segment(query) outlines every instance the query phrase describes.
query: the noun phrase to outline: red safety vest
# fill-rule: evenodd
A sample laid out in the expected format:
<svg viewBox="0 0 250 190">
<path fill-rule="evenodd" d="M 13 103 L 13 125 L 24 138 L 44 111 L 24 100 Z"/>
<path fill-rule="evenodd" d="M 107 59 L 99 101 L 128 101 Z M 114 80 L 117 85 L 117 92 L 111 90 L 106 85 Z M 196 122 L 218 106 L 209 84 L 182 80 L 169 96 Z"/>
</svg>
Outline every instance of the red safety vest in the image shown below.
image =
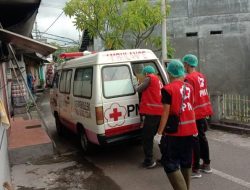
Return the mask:
<svg viewBox="0 0 250 190">
<path fill-rule="evenodd" d="M 210 100 L 207 89 L 207 81 L 204 75 L 203 74 L 196 71 L 187 75 L 185 78 L 186 81 L 193 86 L 194 90 L 194 108 L 196 119 L 196 120 L 204 118 L 213 114 L 213 112 Z"/>
<path fill-rule="evenodd" d="M 152 74 L 148 74 L 147 77 L 150 77 L 150 83 L 148 87 L 142 92 L 142 95 L 140 104 L 139 109 L 140 114 L 153 115 L 161 115 L 163 110 L 163 107 L 161 101 L 162 96 L 161 95 L 161 89 L 163 86 L 161 82 L 157 76 Z"/>
<path fill-rule="evenodd" d="M 182 99 L 183 95 L 182 95 L 184 87 L 184 82 L 176 80 L 164 86 L 164 89 L 170 94 L 171 98 L 170 115 L 172 114 L 179 115 L 180 108 L 182 102 L 182 107 L 180 118 L 180 124 L 179 124 L 177 133 L 172 134 L 168 134 L 168 135 L 173 136 L 190 136 L 198 133 L 195 120 L 195 114 L 193 108 L 194 97 L 193 90 L 192 86 L 190 84 L 186 83 L 184 100 L 182 101 Z"/>
</svg>

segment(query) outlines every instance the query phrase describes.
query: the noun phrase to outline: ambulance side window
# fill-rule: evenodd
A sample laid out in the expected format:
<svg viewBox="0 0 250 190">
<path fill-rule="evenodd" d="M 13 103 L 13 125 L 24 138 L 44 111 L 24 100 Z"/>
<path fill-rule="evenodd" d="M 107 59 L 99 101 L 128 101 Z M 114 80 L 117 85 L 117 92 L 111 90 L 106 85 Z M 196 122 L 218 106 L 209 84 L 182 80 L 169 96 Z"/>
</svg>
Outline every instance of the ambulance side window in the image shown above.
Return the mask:
<svg viewBox="0 0 250 190">
<path fill-rule="evenodd" d="M 102 73 L 103 89 L 104 97 L 109 98 L 124 96 L 131 95 L 135 93 L 132 83 L 130 70 L 128 66 L 126 65 L 122 65 L 118 66 L 106 66 L 102 68 Z"/>
<path fill-rule="evenodd" d="M 76 69 L 74 78 L 73 89 L 73 95 L 75 96 L 82 97 L 91 98 L 92 94 L 92 84 L 93 72 L 93 68 L 78 68 L 80 69 Z"/>
<path fill-rule="evenodd" d="M 60 80 L 59 89 L 59 91 L 62 93 L 70 94 L 71 84 L 72 70 L 65 70 L 63 71 L 62 72 Z"/>
</svg>

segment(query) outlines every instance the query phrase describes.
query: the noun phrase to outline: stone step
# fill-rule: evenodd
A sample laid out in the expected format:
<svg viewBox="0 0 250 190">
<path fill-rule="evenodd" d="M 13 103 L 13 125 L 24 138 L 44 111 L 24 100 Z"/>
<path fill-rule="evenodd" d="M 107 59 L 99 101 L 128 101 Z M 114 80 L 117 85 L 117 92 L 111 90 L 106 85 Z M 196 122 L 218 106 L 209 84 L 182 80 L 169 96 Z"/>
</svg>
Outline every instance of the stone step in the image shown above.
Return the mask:
<svg viewBox="0 0 250 190">
<path fill-rule="evenodd" d="M 210 127 L 215 129 L 224 130 L 230 132 L 241 134 L 250 134 L 250 126 L 248 125 L 236 123 L 222 122 L 224 123 L 218 122 L 211 122 L 210 125 Z"/>
<path fill-rule="evenodd" d="M 27 162 L 30 162 L 35 159 L 40 158 L 44 156 L 52 156 L 54 152 L 53 151 L 53 145 L 51 140 L 45 131 L 41 126 L 41 121 L 38 119 L 31 119 L 25 120 L 22 118 L 16 117 L 10 119 L 11 128 L 9 130 L 8 143 L 8 147 L 10 164 L 14 165 L 17 164 L 23 164 Z"/>
</svg>

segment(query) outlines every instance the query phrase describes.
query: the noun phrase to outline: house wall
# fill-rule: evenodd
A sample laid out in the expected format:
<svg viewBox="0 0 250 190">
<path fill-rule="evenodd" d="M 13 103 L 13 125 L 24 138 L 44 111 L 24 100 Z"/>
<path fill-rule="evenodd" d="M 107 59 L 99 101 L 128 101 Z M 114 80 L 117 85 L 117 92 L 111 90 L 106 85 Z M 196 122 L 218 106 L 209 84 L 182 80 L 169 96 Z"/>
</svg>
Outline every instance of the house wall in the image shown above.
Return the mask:
<svg viewBox="0 0 250 190">
<path fill-rule="evenodd" d="M 0 190 L 3 190 L 2 184 L 6 181 L 10 182 L 10 171 L 8 153 L 7 136 L 7 132 L 3 126 L 2 128 L 1 122 L 0 120 Z M 0 77 L 0 87 L 1 85 L 0 92 L 0 97 L 2 101 L 3 101 L 5 105 L 8 105 L 7 88 L 5 75 L 6 73 L 4 72 L 5 68 L 5 63 L 0 62 L 0 72 L 2 77 Z"/>
<path fill-rule="evenodd" d="M 210 92 L 215 92 L 220 91 L 228 93 L 238 93 L 244 95 L 250 95 L 250 89 L 248 88 L 250 80 L 250 76 L 248 72 L 250 71 L 250 64 L 248 60 L 250 59 L 249 49 L 250 39 L 249 35 L 250 25 L 250 1 L 248 0 L 193 0 L 169 0 L 171 7 L 171 12 L 168 18 L 167 27 L 169 37 L 176 51 L 175 56 L 177 58 L 181 58 L 187 53 L 194 53 L 199 59 L 199 69 L 208 77 L 209 88 Z M 197 36 L 187 37 L 187 34 L 193 33 L 197 32 Z M 214 35 L 209 32 L 222 32 Z"/>
<path fill-rule="evenodd" d="M 0 124 L 0 190 L 4 190 L 2 184 L 6 181 L 10 183 L 11 182 L 10 175 L 10 171 L 9 162 L 7 146 L 7 132 Z"/>
</svg>

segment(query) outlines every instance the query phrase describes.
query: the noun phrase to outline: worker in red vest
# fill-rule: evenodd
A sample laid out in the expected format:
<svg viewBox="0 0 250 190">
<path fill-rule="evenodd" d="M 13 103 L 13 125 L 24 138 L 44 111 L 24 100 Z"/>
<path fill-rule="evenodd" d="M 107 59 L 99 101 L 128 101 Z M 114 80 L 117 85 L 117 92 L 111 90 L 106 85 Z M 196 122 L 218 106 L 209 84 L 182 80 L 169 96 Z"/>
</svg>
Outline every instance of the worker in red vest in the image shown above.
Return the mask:
<svg viewBox="0 0 250 190">
<path fill-rule="evenodd" d="M 209 148 L 208 141 L 205 133 L 208 127 L 207 121 L 207 117 L 211 116 L 213 113 L 207 88 L 207 81 L 205 76 L 199 72 L 195 70 L 198 65 L 198 60 L 196 56 L 191 54 L 188 54 L 184 56 L 182 60 L 186 70 L 187 74 L 185 78 L 185 81 L 192 85 L 194 89 L 194 108 L 198 132 L 198 136 L 194 136 L 193 159 L 192 178 L 198 178 L 202 177 L 200 170 L 206 173 L 213 173 L 210 167 L 210 163 Z M 203 163 L 200 167 L 200 159 L 203 159 Z"/>
<path fill-rule="evenodd" d="M 170 83 L 164 86 L 162 90 L 162 94 L 163 112 L 160 123 L 159 128 L 156 135 L 155 134 L 154 140 L 159 144 L 163 143 L 167 145 L 163 151 L 162 160 L 163 167 L 174 190 L 188 190 L 190 187 L 190 181 L 192 161 L 192 151 L 193 135 L 198 133 L 197 130 L 195 120 L 195 116 L 193 108 L 194 95 L 193 94 L 193 89 L 191 85 L 187 83 L 184 83 L 184 67 L 181 61 L 177 60 L 171 60 L 167 67 L 167 71 L 170 79 Z M 168 119 L 173 115 L 178 115 L 180 119 L 177 126 L 178 126 L 176 131 L 171 133 L 166 132 L 166 126 Z M 164 138 L 161 136 L 164 135 Z"/>
<path fill-rule="evenodd" d="M 144 155 L 143 167 L 150 169 L 155 167 L 156 163 L 153 158 L 153 140 L 154 136 L 157 132 L 161 117 L 162 112 L 161 93 L 161 89 L 163 86 L 162 82 L 159 79 L 157 75 L 155 75 L 155 71 L 154 67 L 150 66 L 145 66 L 142 72 L 142 73 L 145 77 L 141 84 L 137 86 L 136 85 L 134 86 L 137 92 L 141 93 L 141 100 L 139 106 L 139 112 L 141 116 L 143 116 L 144 120 L 142 132 L 142 139 Z"/>
</svg>

